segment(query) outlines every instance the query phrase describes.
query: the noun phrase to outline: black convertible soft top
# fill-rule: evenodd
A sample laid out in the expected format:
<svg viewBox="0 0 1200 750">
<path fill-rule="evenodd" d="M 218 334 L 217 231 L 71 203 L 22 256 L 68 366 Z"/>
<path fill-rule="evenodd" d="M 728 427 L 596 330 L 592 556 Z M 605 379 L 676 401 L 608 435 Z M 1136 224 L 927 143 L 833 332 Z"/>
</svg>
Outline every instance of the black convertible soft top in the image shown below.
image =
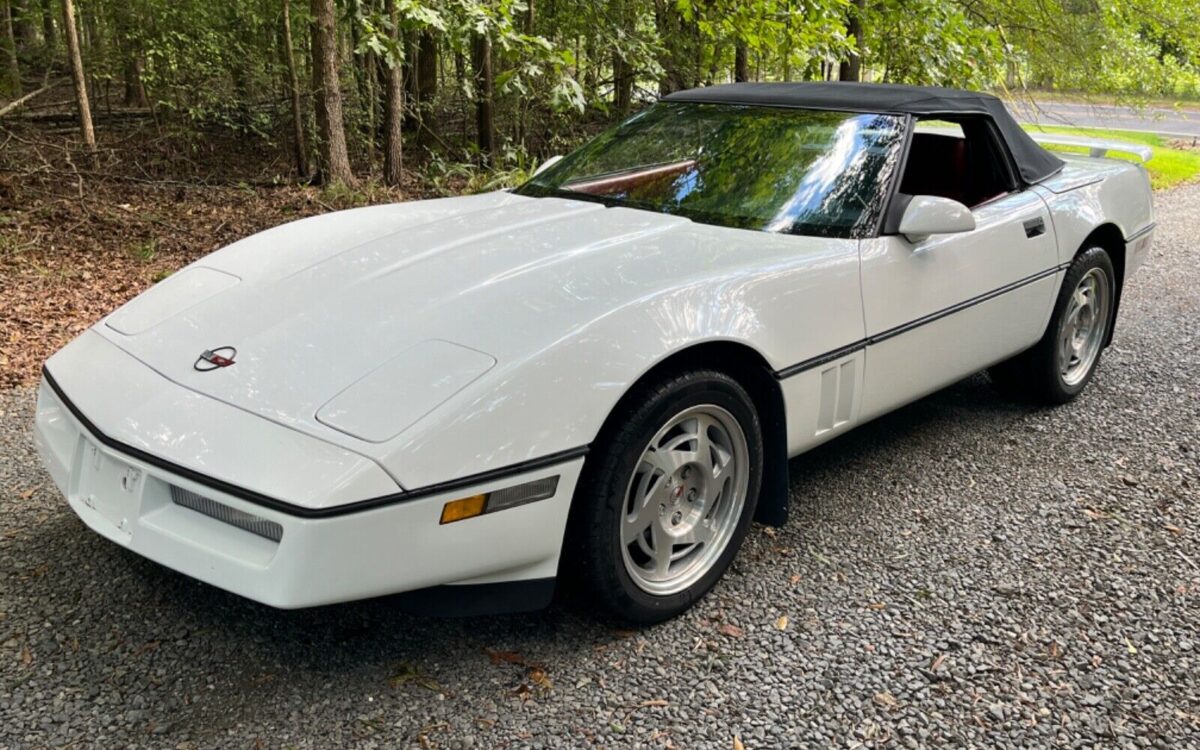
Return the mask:
<svg viewBox="0 0 1200 750">
<path fill-rule="evenodd" d="M 989 117 L 995 124 L 1015 162 L 1022 180 L 1027 184 L 1036 183 L 1059 171 L 1065 163 L 1041 147 L 1015 121 L 1001 100 L 990 94 L 947 88 L 874 83 L 816 82 L 812 83 L 740 83 L 717 85 L 675 92 L 664 97 L 664 101 L 755 105 L 887 114 L 905 114 L 923 117 L 974 115 Z"/>
</svg>

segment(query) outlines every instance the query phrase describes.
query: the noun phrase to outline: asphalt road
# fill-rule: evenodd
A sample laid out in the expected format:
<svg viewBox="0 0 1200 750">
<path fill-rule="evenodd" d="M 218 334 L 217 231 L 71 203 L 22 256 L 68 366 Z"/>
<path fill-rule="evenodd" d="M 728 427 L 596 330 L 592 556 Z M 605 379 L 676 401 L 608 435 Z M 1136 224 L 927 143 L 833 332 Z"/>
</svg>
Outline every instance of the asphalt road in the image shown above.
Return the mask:
<svg viewBox="0 0 1200 750">
<path fill-rule="evenodd" d="M 1105 128 L 1146 131 L 1182 138 L 1200 138 L 1200 110 L 1151 107 L 1139 110 L 1123 106 L 1111 105 L 1020 100 L 1009 104 L 1020 122 L 1034 124 Z"/>
<path fill-rule="evenodd" d="M 1200 185 L 1160 195 L 1157 249 L 1126 295 L 1116 339 L 1088 393 L 1069 407 L 1043 410 L 1006 402 L 978 376 L 871 424 L 792 463 L 795 514 L 785 529 L 755 529 L 726 580 L 692 612 L 671 623 L 633 633 L 594 620 L 583 603 L 520 616 L 445 621 L 403 615 L 389 599 L 297 612 L 273 611 L 170 572 L 97 537 L 72 515 L 38 466 L 30 441 L 31 390 L 0 395 L 0 747 L 329 747 L 519 748 L 610 747 L 735 748 L 818 747 L 1200 747 L 1200 299 L 1194 237 L 1200 236 Z"/>
</svg>

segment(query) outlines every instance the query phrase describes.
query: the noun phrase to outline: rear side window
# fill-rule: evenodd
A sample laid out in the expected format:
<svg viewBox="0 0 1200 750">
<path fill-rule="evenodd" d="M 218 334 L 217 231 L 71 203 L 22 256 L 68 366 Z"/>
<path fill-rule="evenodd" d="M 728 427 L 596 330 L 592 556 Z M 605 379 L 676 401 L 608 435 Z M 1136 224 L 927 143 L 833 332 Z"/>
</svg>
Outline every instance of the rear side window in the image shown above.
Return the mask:
<svg viewBox="0 0 1200 750">
<path fill-rule="evenodd" d="M 949 198 L 973 207 L 1008 193 L 1017 188 L 1010 161 L 993 128 L 985 118 L 975 117 L 953 122 L 942 120 L 921 120 L 915 128 L 901 185 L 901 192 L 911 195 L 931 195 Z"/>
<path fill-rule="evenodd" d="M 754 230 L 834 237 L 858 237 L 873 234 L 881 214 L 883 189 L 896 165 L 906 122 L 899 116 L 781 108 L 665 102 L 657 104 L 596 138 L 517 190 L 522 195 L 565 197 L 688 217 L 697 222 Z"/>
</svg>

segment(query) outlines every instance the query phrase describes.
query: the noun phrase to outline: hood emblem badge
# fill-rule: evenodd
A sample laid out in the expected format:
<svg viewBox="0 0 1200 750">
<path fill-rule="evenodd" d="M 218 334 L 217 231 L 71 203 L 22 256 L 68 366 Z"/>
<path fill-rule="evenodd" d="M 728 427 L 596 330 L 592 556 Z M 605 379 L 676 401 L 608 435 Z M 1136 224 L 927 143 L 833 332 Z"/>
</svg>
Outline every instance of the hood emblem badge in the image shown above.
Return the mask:
<svg viewBox="0 0 1200 750">
<path fill-rule="evenodd" d="M 205 350 L 194 363 L 194 370 L 201 372 L 207 372 L 233 365 L 237 351 L 234 347 L 228 346 L 215 348 L 211 350 Z"/>
</svg>

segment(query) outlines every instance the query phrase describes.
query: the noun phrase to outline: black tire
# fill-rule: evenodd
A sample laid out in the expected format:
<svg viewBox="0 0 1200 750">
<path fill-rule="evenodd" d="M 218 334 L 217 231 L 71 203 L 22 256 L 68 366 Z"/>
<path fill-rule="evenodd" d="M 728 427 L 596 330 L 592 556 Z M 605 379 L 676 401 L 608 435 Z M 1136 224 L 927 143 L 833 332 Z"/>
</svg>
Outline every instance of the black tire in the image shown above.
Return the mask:
<svg viewBox="0 0 1200 750">
<path fill-rule="evenodd" d="M 1094 375 L 1103 353 L 1103 344 L 1081 378 L 1069 384 L 1062 375 L 1057 343 L 1072 295 L 1083 278 L 1091 271 L 1098 270 L 1107 280 L 1108 292 L 1103 303 L 1106 307 L 1101 341 L 1107 341 L 1114 319 L 1117 284 L 1111 259 L 1107 251 L 1100 247 L 1090 247 L 1079 253 L 1068 269 L 1058 295 L 1050 322 L 1042 338 L 1035 346 L 1011 359 L 990 368 L 989 375 L 996 389 L 1005 395 L 1050 405 L 1064 404 L 1076 398 L 1086 387 Z"/>
<path fill-rule="evenodd" d="M 761 484 L 763 460 L 762 426 L 749 393 L 734 379 L 718 371 L 700 370 L 674 374 L 630 394 L 593 446 L 577 488 L 563 556 L 564 574 L 575 580 L 577 591 L 591 605 L 597 604 L 622 621 L 647 625 L 669 619 L 688 609 L 717 583 L 736 555 L 753 518 Z M 748 460 L 749 481 L 741 512 L 722 552 L 700 578 L 679 593 L 660 595 L 649 594 L 634 582 L 623 559 L 621 525 L 625 519 L 627 493 L 644 451 L 661 428 L 688 408 L 715 405 L 733 417 L 744 434 Z"/>
</svg>

